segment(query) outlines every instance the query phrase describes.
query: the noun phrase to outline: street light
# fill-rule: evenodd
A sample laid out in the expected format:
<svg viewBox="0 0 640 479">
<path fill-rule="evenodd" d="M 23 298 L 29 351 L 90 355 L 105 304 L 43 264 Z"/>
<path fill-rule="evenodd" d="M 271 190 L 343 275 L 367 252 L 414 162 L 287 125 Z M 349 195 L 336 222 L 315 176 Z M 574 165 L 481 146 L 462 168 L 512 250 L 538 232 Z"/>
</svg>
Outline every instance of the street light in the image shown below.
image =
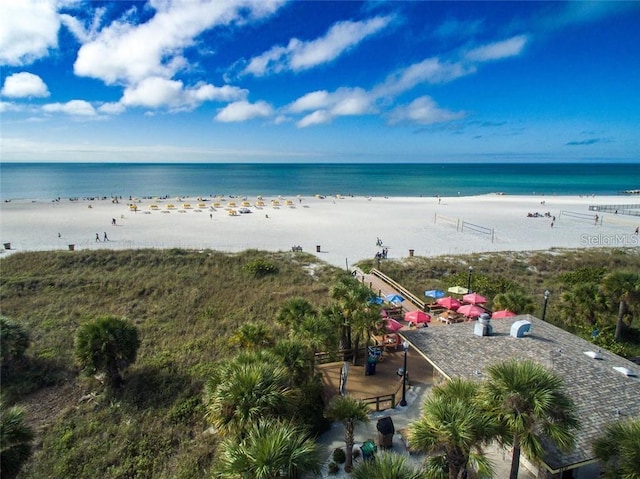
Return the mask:
<svg viewBox="0 0 640 479">
<path fill-rule="evenodd" d="M 402 381 L 403 381 L 402 386 L 402 398 L 399 405 L 403 407 L 407 405 L 406 396 L 406 389 L 407 367 L 407 355 L 409 344 L 406 340 L 402 344 L 404 352 L 403 374 Z"/>
<path fill-rule="evenodd" d="M 471 266 L 469 266 L 468 271 L 468 280 L 467 287 L 468 293 L 470 293 L 472 292 L 471 287 L 471 280 L 473 271 L 473 267 Z"/>
<path fill-rule="evenodd" d="M 549 290 L 545 290 L 544 295 L 544 303 L 542 317 L 543 322 L 545 319 L 547 307 L 548 300 L 550 295 L 550 291 Z"/>
</svg>

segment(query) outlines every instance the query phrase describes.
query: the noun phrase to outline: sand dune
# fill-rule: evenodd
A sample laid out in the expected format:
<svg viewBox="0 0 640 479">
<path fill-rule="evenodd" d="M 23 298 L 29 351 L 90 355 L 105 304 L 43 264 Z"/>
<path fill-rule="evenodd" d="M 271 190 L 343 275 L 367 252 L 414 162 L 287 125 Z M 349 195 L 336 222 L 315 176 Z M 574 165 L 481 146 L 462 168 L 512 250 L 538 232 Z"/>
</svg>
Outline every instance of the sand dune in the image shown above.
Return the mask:
<svg viewBox="0 0 640 479">
<path fill-rule="evenodd" d="M 392 259 L 408 257 L 411 249 L 417 257 L 478 252 L 541 250 L 557 247 L 569 248 L 640 246 L 640 241 L 633 231 L 640 223 L 640 218 L 599 212 L 597 224 L 589 205 L 634 203 L 630 197 L 516 196 L 493 194 L 483 196 L 438 198 L 394 197 L 347 197 L 199 198 L 141 199 L 133 201 L 138 211 L 130 208 L 128 198 L 115 203 L 110 199 L 47 202 L 41 201 L 11 201 L 0 204 L 0 231 L 2 243 L 12 248 L 1 253 L 5 256 L 16 251 L 50 250 L 87 249 L 170 248 L 210 249 L 233 252 L 254 248 L 272 251 L 290 251 L 295 245 L 338 267 L 375 256 L 383 248 L 376 244 L 379 237 Z M 243 214 L 238 211 L 243 207 L 252 212 Z M 238 213 L 230 216 L 229 209 Z"/>
</svg>

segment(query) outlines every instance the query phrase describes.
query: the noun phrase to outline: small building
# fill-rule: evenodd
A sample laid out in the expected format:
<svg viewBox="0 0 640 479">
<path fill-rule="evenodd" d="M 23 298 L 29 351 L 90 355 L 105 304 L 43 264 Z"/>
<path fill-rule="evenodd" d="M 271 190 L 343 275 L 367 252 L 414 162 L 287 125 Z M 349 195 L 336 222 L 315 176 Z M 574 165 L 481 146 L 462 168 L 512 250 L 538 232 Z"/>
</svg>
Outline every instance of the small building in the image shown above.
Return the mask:
<svg viewBox="0 0 640 479">
<path fill-rule="evenodd" d="M 521 315 L 510 318 L 491 320 L 491 328 L 484 328 L 489 334 L 479 334 L 475 322 L 405 331 L 401 334 L 434 368 L 434 384 L 456 377 L 479 380 L 486 378 L 485 369 L 492 364 L 514 358 L 529 359 L 547 367 L 563 378 L 565 389 L 576 404 L 580 425 L 575 446 L 572 452 L 563 453 L 552 447 L 548 449 L 541 467 L 536 467 L 523 459 L 522 464 L 540 478 L 585 479 L 598 478 L 600 469 L 591 447 L 593 440 L 602 434 L 608 424 L 622 419 L 640 417 L 640 366 L 606 350 L 598 348 L 591 343 L 570 333 L 530 315 Z"/>
</svg>

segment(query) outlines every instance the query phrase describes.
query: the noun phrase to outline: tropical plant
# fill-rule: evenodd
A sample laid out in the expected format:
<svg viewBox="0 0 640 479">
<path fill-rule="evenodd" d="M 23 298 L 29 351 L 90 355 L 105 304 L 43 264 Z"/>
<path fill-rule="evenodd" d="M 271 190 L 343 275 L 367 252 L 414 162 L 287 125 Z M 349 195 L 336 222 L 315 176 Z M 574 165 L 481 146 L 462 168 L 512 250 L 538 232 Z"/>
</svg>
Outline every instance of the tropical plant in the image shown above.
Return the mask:
<svg viewBox="0 0 640 479">
<path fill-rule="evenodd" d="M 637 418 L 615 422 L 608 425 L 602 435 L 593 442 L 593 450 L 596 456 L 601 462 L 603 469 L 604 477 L 608 479 L 640 479 L 640 419 Z"/>
<path fill-rule="evenodd" d="M 231 344 L 235 344 L 245 349 L 250 349 L 261 348 L 272 345 L 274 341 L 273 333 L 266 323 L 248 322 L 241 325 L 233 335 L 230 340 Z"/>
<path fill-rule="evenodd" d="M 24 464 L 29 458 L 31 454 L 31 442 L 34 436 L 33 432 L 30 427 L 26 424 L 23 409 L 15 406 L 7 409 L 0 402 L 0 476 L 4 479 L 11 479 L 16 477 Z"/>
<path fill-rule="evenodd" d="M 559 308 L 565 323 L 570 325 L 586 323 L 590 325 L 595 325 L 597 321 L 599 310 L 601 310 L 600 297 L 600 286 L 596 283 L 579 283 L 574 285 L 571 289 L 564 291 L 561 296 L 561 300 Z"/>
<path fill-rule="evenodd" d="M 298 425 L 280 420 L 262 419 L 247 428 L 246 434 L 239 442 L 237 438 L 227 438 L 222 442 L 218 465 L 216 471 L 218 477 L 225 478 L 275 479 L 280 478 L 294 479 L 306 477 L 310 474 L 317 475 L 320 469 L 320 461 L 318 447 L 305 429 Z"/>
<path fill-rule="evenodd" d="M 353 364 L 357 363 L 358 352 L 361 339 L 364 339 L 365 345 L 365 351 L 369 344 L 369 340 L 374 331 L 379 328 L 382 322 L 382 318 L 380 312 L 380 308 L 376 305 L 368 304 L 370 305 L 364 305 L 355 311 L 352 317 L 352 330 L 355 334 L 353 348 L 354 346 L 354 351 Z"/>
<path fill-rule="evenodd" d="M 327 413 L 328 417 L 334 420 L 339 421 L 344 425 L 345 433 L 346 456 L 345 471 L 350 472 L 352 468 L 355 427 L 361 423 L 367 423 L 369 420 L 369 410 L 366 404 L 349 396 L 336 396 L 331 402 L 327 409 Z"/>
<path fill-rule="evenodd" d="M 104 372 L 112 387 L 119 387 L 122 383 L 122 371 L 129 365 L 135 362 L 140 344 L 137 328 L 130 322 L 124 319 L 111 316 L 107 316 L 94 320 L 79 327 L 75 339 L 75 355 L 81 366 L 90 372 Z"/>
<path fill-rule="evenodd" d="M 622 336 L 624 324 L 624 318 L 630 314 L 630 306 L 637 306 L 640 301 L 640 275 L 634 272 L 622 271 L 616 271 L 605 276 L 602 281 L 601 286 L 604 295 L 608 297 L 614 302 L 618 303 L 618 310 L 615 335 L 615 341 L 622 341 Z"/>
<path fill-rule="evenodd" d="M 260 420 L 269 417 L 290 414 L 299 396 L 299 391 L 291 386 L 289 374 L 287 370 L 280 362 L 275 355 L 263 352 L 240 355 L 219 367 L 205 385 L 205 402 L 207 409 L 206 417 L 221 435 L 243 435 L 247 429 Z"/>
<path fill-rule="evenodd" d="M 561 450 L 568 450 L 574 445 L 575 433 L 579 423 L 576 413 L 576 407 L 571 398 L 564 392 L 562 379 L 551 371 L 530 360 L 512 360 L 492 365 L 487 370 L 488 380 L 484 382 L 482 392 L 483 404 L 498 421 L 501 429 L 499 440 L 513 448 L 513 453 L 510 474 L 510 479 L 516 479 L 518 475 L 521 451 L 525 453 L 531 460 L 540 460 L 544 458 L 543 438 L 553 443 Z"/>
<path fill-rule="evenodd" d="M 10 368 L 12 364 L 21 359 L 22 359 L 29 345 L 29 335 L 21 324 L 15 322 L 5 317 L 0 316 L 0 367 L 5 368 Z"/>
<path fill-rule="evenodd" d="M 508 310 L 518 314 L 530 314 L 534 312 L 536 308 L 536 305 L 532 297 L 519 291 L 509 291 L 504 293 L 500 293 L 495 296 L 493 300 L 493 308 L 496 310 L 508 309 Z"/>
<path fill-rule="evenodd" d="M 351 473 L 351 478 L 356 479 L 419 479 L 423 477 L 424 472 L 419 468 L 415 468 L 407 463 L 407 457 L 397 453 L 384 451 L 373 460 L 361 461 L 355 465 Z"/>
<path fill-rule="evenodd" d="M 287 369 L 292 379 L 292 383 L 298 385 L 308 378 L 313 375 L 314 359 L 313 352 L 303 343 L 289 339 L 284 339 L 277 342 L 271 350 L 279 359 L 279 360 Z"/>
<path fill-rule="evenodd" d="M 280 307 L 276 316 L 276 321 L 289 328 L 294 328 L 296 324 L 303 320 L 307 316 L 315 316 L 316 312 L 312 304 L 307 299 L 300 297 L 294 297 L 285 301 L 283 305 Z"/>
<path fill-rule="evenodd" d="M 478 400 L 480 385 L 471 381 L 457 378 L 444 385 L 434 388 L 433 393 L 424 402 L 422 416 L 409 427 L 409 441 L 412 447 L 429 454 L 425 464 L 425 473 L 428 478 L 444 478 L 457 479 L 466 477 L 471 470 L 479 477 L 491 477 L 492 467 L 482 448 L 497 435 L 497 421 L 483 410 Z"/>
</svg>

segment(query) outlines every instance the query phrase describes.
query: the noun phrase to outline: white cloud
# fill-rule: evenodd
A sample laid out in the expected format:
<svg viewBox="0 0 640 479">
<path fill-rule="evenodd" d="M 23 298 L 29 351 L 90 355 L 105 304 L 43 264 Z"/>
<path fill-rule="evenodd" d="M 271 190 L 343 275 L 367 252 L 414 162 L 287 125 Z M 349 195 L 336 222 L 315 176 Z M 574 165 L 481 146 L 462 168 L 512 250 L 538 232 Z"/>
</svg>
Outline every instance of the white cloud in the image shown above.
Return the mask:
<svg viewBox="0 0 640 479">
<path fill-rule="evenodd" d="M 66 103 L 53 103 L 42 106 L 44 111 L 50 113 L 63 113 L 75 116 L 96 116 L 96 111 L 92 105 L 88 102 L 83 100 L 72 100 Z"/>
<path fill-rule="evenodd" d="M 52 0 L 1 0 L 0 5 L 0 64 L 19 66 L 28 64 L 47 55 L 50 48 L 57 48 L 57 35 L 60 23 L 56 10 L 56 2 Z"/>
<path fill-rule="evenodd" d="M 314 125 L 329 123 L 334 118 L 331 114 L 325 110 L 318 110 L 304 117 L 296 124 L 299 128 L 303 128 Z"/>
<path fill-rule="evenodd" d="M 384 83 L 374 89 L 375 96 L 393 96 L 409 90 L 420 84 L 425 83 L 437 84 L 446 83 L 474 72 L 475 68 L 459 62 L 442 62 L 439 58 L 433 57 L 411 65 L 389 76 Z"/>
<path fill-rule="evenodd" d="M 156 10 L 155 15 L 146 23 L 135 25 L 124 20 L 116 21 L 100 31 L 95 38 L 81 46 L 73 69 L 77 75 L 101 79 L 108 84 L 122 83 L 127 84 L 135 84 L 150 76 L 170 78 L 178 71 L 186 67 L 187 62 L 182 53 L 185 48 L 194 45 L 197 36 L 214 26 L 246 21 L 246 17 L 256 18 L 271 14 L 281 5 L 281 1 L 237 0 L 222 2 L 214 0 L 193 0 L 182 2 L 170 2 L 162 0 L 150 3 Z"/>
<path fill-rule="evenodd" d="M 396 107 L 391 113 L 389 121 L 393 124 L 407 121 L 427 125 L 437 123 L 447 122 L 464 118 L 465 114 L 462 112 L 453 112 L 440 108 L 434 100 L 428 96 L 422 96 L 414 100 L 409 104 Z"/>
<path fill-rule="evenodd" d="M 62 24 L 67 27 L 77 40 L 82 44 L 87 43 L 87 42 L 96 38 L 103 18 L 107 8 L 101 7 L 103 8 L 96 8 L 94 12 L 91 24 L 86 26 L 78 19 L 68 14 L 60 14 L 60 19 Z"/>
<path fill-rule="evenodd" d="M 479 47 L 468 52 L 464 57 L 468 60 L 478 62 L 483 62 L 497 60 L 519 55 L 523 51 L 528 39 L 526 35 L 519 35 L 506 40 L 493 43 Z"/>
<path fill-rule="evenodd" d="M 325 90 L 321 90 L 308 93 L 294 101 L 288 108 L 288 110 L 294 113 L 300 113 L 325 107 L 329 101 L 329 93 Z"/>
<path fill-rule="evenodd" d="M 108 102 L 110 103 L 105 103 L 99 106 L 97 110 L 101 113 L 112 115 L 115 114 L 119 114 L 123 113 L 126 109 L 122 103 L 118 102 Z"/>
<path fill-rule="evenodd" d="M 185 87 L 181 81 L 170 80 L 159 77 L 151 77 L 145 79 L 136 85 L 125 89 L 121 102 L 124 106 L 139 106 L 151 108 L 157 108 L 166 107 L 173 111 L 182 110 L 190 110 L 195 108 L 205 101 L 222 101 L 227 102 L 246 98 L 248 92 L 237 87 L 228 86 L 218 87 L 204 83 L 200 83 L 192 87 Z"/>
<path fill-rule="evenodd" d="M 21 72 L 10 75 L 6 79 L 1 94 L 5 96 L 14 98 L 35 97 L 46 97 L 50 95 L 47 86 L 39 76 L 26 72 Z"/>
<path fill-rule="evenodd" d="M 252 103 L 245 101 L 240 101 L 229 104 L 218 112 L 214 120 L 221 122 L 241 122 L 257 118 L 263 118 L 271 116 L 273 113 L 273 109 L 270 105 L 263 101 Z"/>
<path fill-rule="evenodd" d="M 368 37 L 382 30 L 390 24 L 394 17 L 386 16 L 357 22 L 351 21 L 345 21 L 334 24 L 324 36 L 312 41 L 305 42 L 298 39 L 291 39 L 286 47 L 276 46 L 256 57 L 250 59 L 242 74 L 250 74 L 256 76 L 262 76 L 287 70 L 300 71 L 333 61 L 341 55 L 361 42 Z"/>
</svg>

